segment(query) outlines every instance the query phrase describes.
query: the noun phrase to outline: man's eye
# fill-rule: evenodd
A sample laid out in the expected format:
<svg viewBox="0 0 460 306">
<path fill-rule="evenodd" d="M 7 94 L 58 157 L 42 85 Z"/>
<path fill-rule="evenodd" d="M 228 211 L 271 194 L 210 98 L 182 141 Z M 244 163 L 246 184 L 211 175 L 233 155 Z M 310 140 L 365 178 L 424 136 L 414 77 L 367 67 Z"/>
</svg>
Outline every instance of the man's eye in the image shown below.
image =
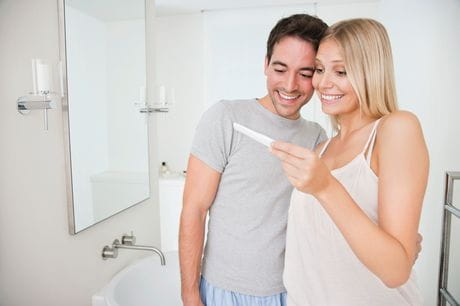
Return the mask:
<svg viewBox="0 0 460 306">
<path fill-rule="evenodd" d="M 308 74 L 301 74 L 302 77 L 307 78 L 312 78 L 312 75 Z"/>
<path fill-rule="evenodd" d="M 286 72 L 284 70 L 276 69 L 274 69 L 274 71 L 279 73 Z"/>
</svg>

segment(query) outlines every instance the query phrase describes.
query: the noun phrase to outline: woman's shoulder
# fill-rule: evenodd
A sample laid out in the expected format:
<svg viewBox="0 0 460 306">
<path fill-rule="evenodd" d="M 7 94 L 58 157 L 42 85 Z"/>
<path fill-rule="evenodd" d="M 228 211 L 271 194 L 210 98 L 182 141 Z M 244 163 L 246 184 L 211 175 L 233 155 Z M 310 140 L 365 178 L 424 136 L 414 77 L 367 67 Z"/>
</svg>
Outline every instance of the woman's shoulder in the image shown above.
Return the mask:
<svg viewBox="0 0 460 306">
<path fill-rule="evenodd" d="M 414 133 L 418 133 L 421 129 L 420 122 L 416 115 L 411 112 L 407 111 L 400 110 L 391 113 L 382 117 L 378 129 L 378 134 L 383 136 L 387 135 L 392 138 L 400 136 L 403 137 L 408 136 Z"/>
<path fill-rule="evenodd" d="M 412 152 L 415 151 L 420 150 L 426 146 L 421 125 L 416 115 L 408 111 L 396 111 L 383 117 L 379 125 L 377 132 L 377 147 L 384 148 L 388 152 L 395 151 L 396 152 L 400 150 L 396 148 L 405 148 L 404 150 Z"/>
<path fill-rule="evenodd" d="M 416 115 L 413 113 L 409 111 L 402 110 L 398 110 L 391 113 L 382 117 L 380 122 L 379 124 L 380 128 L 388 127 L 386 128 L 402 127 L 407 126 L 407 127 L 420 125 L 420 123 Z"/>
</svg>

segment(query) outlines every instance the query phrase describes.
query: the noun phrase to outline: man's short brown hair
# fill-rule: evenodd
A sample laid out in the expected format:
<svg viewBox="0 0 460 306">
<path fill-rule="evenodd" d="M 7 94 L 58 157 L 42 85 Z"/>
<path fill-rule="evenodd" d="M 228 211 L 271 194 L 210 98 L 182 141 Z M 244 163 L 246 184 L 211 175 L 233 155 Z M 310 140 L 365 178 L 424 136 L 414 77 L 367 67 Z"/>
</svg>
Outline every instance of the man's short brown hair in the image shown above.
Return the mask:
<svg viewBox="0 0 460 306">
<path fill-rule="evenodd" d="M 271 31 L 267 43 L 267 51 L 266 55 L 268 63 L 270 62 L 275 44 L 285 37 L 291 36 L 292 37 L 297 37 L 312 44 L 314 49 L 317 50 L 320 41 L 328 27 L 321 19 L 307 14 L 296 14 L 280 19 Z"/>
</svg>

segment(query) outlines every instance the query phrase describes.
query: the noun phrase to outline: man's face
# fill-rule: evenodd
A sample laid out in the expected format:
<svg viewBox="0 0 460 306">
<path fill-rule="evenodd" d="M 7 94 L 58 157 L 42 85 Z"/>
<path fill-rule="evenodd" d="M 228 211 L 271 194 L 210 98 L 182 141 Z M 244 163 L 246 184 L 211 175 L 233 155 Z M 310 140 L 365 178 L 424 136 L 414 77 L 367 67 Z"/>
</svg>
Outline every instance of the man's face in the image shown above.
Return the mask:
<svg viewBox="0 0 460 306">
<path fill-rule="evenodd" d="M 282 39 L 274 46 L 272 56 L 269 63 L 266 58 L 265 67 L 265 74 L 267 78 L 267 90 L 273 106 L 272 111 L 285 118 L 292 119 L 299 119 L 301 107 L 309 101 L 313 94 L 312 78 L 314 71 L 316 53 L 311 43 L 305 41 L 299 38 L 289 36 Z"/>
</svg>

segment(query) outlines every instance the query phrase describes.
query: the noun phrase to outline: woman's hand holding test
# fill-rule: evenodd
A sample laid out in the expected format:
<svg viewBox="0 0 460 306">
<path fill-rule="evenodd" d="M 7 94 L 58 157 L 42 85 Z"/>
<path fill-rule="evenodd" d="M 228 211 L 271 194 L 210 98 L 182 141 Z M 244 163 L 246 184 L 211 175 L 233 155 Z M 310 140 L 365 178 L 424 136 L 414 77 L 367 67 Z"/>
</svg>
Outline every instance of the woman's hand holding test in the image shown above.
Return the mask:
<svg viewBox="0 0 460 306">
<path fill-rule="evenodd" d="M 291 184 L 298 190 L 302 192 L 311 194 L 316 197 L 329 188 L 335 180 L 325 163 L 320 159 L 316 153 L 310 150 L 287 142 L 275 141 L 271 147 L 271 152 L 282 161 L 283 168 Z"/>
</svg>

